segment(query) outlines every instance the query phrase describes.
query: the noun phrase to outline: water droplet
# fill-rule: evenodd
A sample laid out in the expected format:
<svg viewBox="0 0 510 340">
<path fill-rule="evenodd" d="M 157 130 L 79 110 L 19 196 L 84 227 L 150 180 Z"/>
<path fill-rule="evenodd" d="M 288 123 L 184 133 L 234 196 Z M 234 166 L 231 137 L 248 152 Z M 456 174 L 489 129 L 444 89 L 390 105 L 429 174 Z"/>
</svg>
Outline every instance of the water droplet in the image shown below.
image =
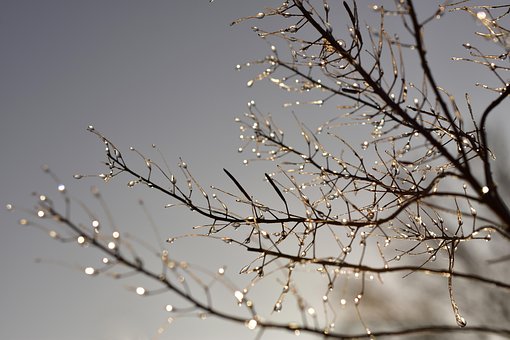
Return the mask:
<svg viewBox="0 0 510 340">
<path fill-rule="evenodd" d="M 166 304 L 165 310 L 168 312 L 172 312 L 174 308 L 172 305 L 168 304 L 167 306 Z"/>
<path fill-rule="evenodd" d="M 489 192 L 489 188 L 487 186 L 483 186 L 482 188 L 482 192 L 483 194 L 487 194 Z"/>
<path fill-rule="evenodd" d="M 479 20 L 483 20 L 486 19 L 487 14 L 486 13 L 485 11 L 478 11 L 476 15 Z"/>
<path fill-rule="evenodd" d="M 132 180 L 128 182 L 127 186 L 129 187 L 133 187 L 137 182 L 138 181 Z"/>
<path fill-rule="evenodd" d="M 257 322 L 255 319 L 252 319 L 246 322 L 246 327 L 251 330 L 255 329 L 256 328 L 258 323 Z"/>
<path fill-rule="evenodd" d="M 239 303 L 241 303 L 243 301 L 244 295 L 241 291 L 235 291 L 235 293 L 234 294 Z"/>
<path fill-rule="evenodd" d="M 80 179 L 84 177 L 84 176 L 80 174 L 77 174 L 73 175 L 73 178 L 76 179 Z"/>
<path fill-rule="evenodd" d="M 345 306 L 347 302 L 346 299 L 342 298 L 340 301 L 340 304 L 343 306 Z"/>
<path fill-rule="evenodd" d="M 466 320 L 460 315 L 458 314 L 454 317 L 456 317 L 456 321 L 459 327 L 465 327 L 467 324 Z"/>
<path fill-rule="evenodd" d="M 141 296 L 145 295 L 146 294 L 146 290 L 142 287 L 137 287 L 135 291 L 137 292 L 135 293 Z"/>
<path fill-rule="evenodd" d="M 253 85 L 254 81 L 253 79 L 251 80 L 249 80 L 246 85 L 248 86 L 246 87 L 251 87 Z"/>
<path fill-rule="evenodd" d="M 282 308 L 282 305 L 281 301 L 277 301 L 275 305 L 274 306 L 273 311 L 277 312 L 281 312 Z"/>
<path fill-rule="evenodd" d="M 107 246 L 110 250 L 114 250 L 116 247 L 116 243 L 112 241 L 110 242 L 109 242 Z"/>
<path fill-rule="evenodd" d="M 259 12 L 256 16 L 256 18 L 261 19 L 265 17 L 265 13 L 261 12 Z"/>
<path fill-rule="evenodd" d="M 86 267 L 84 271 L 86 273 L 84 274 L 90 275 L 94 275 L 96 272 L 96 270 L 92 267 Z"/>
</svg>

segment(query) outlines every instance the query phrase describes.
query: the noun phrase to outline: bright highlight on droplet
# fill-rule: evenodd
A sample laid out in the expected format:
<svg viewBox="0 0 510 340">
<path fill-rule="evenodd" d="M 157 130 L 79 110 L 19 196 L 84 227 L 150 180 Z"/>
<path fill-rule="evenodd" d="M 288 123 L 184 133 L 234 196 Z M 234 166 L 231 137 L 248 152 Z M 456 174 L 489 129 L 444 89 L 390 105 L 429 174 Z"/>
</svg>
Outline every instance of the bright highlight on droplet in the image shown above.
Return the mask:
<svg viewBox="0 0 510 340">
<path fill-rule="evenodd" d="M 96 271 L 95 270 L 93 267 L 88 267 L 86 268 L 85 268 L 84 272 L 86 273 L 84 274 L 91 275 L 95 274 Z"/>
<path fill-rule="evenodd" d="M 486 15 L 487 16 L 486 12 L 482 11 L 478 11 L 476 15 L 479 20 L 483 20 L 486 19 Z"/>
<path fill-rule="evenodd" d="M 116 246 L 115 242 L 109 242 L 108 244 L 108 248 L 112 250 L 113 250 L 117 247 Z"/>
<path fill-rule="evenodd" d="M 246 326 L 251 330 L 255 329 L 256 328 L 258 323 L 257 322 L 255 319 L 250 319 L 252 320 L 247 321 Z"/>
<path fill-rule="evenodd" d="M 41 218 L 45 216 L 45 212 L 43 210 L 39 210 L 37 213 L 37 216 Z"/>
<path fill-rule="evenodd" d="M 136 290 L 136 294 L 140 295 L 141 296 L 145 295 L 146 291 L 143 287 L 137 287 Z"/>
<path fill-rule="evenodd" d="M 172 305 L 168 304 L 167 306 L 166 304 L 165 310 L 168 312 L 172 312 L 174 308 Z"/>
<path fill-rule="evenodd" d="M 86 239 L 85 241 L 85 237 L 81 236 L 80 235 L 77 239 L 78 244 L 80 244 L 80 245 L 85 243 Z"/>
<path fill-rule="evenodd" d="M 113 238 L 118 239 L 120 237 L 120 233 L 118 231 L 114 231 L 112 234 Z"/>
<path fill-rule="evenodd" d="M 235 291 L 234 296 L 235 294 L 236 299 L 240 302 L 238 303 L 241 303 L 244 297 L 244 294 L 240 291 Z"/>
<path fill-rule="evenodd" d="M 483 186 L 482 188 L 482 192 L 483 194 L 487 194 L 489 192 L 489 188 L 487 186 Z"/>
<path fill-rule="evenodd" d="M 57 191 L 64 192 L 66 188 L 64 184 L 60 184 L 61 185 L 58 185 L 57 189 L 59 190 Z"/>
</svg>

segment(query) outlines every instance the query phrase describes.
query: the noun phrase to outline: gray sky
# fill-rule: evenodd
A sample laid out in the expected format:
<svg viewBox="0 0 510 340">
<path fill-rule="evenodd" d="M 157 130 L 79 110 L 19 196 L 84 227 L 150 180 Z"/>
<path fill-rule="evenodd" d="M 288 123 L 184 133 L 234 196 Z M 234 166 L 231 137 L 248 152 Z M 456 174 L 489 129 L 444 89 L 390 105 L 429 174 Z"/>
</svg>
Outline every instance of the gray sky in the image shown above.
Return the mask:
<svg viewBox="0 0 510 340">
<path fill-rule="evenodd" d="M 267 47 L 249 28 L 252 23 L 232 27 L 228 24 L 235 18 L 256 13 L 272 1 L 198 0 L 187 1 L 79 0 L 3 0 L 0 4 L 0 146 L 0 196 L 2 205 L 12 202 L 18 207 L 33 207 L 32 192 L 55 194 L 55 183 L 39 169 L 47 163 L 75 195 L 88 202 L 89 187 L 96 184 L 103 190 L 121 224 L 142 220 L 135 211 L 138 197 L 154 203 L 150 208 L 156 219 L 183 232 L 196 223 L 189 214 L 175 217 L 163 210 L 164 200 L 136 189 L 129 196 L 124 181 L 105 186 L 95 179 L 76 181 L 71 176 L 76 173 L 92 174 L 102 171 L 103 147 L 85 128 L 91 123 L 124 150 L 132 146 L 149 151 L 152 142 L 159 146 L 173 167 L 181 155 L 192 167 L 193 173 L 206 184 L 226 183 L 221 168 L 233 169 L 243 180 L 254 181 L 262 179 L 261 173 L 247 172 L 241 163 L 244 156 L 237 154 L 238 130 L 232 119 L 245 110 L 247 101 L 254 97 L 264 110 L 277 110 L 283 101 L 269 85 L 259 85 L 247 90 L 245 83 L 255 72 L 235 72 L 235 65 L 267 54 Z M 93 253 L 75 249 L 75 245 L 57 243 L 32 228 L 21 228 L 16 222 L 20 215 L 7 214 L 3 210 L 0 214 L 0 305 L 0 339 L 149 339 L 168 316 L 163 308 L 166 303 L 156 298 L 141 299 L 124 289 L 130 280 L 117 282 L 101 277 L 91 279 L 73 269 L 49 263 L 34 264 L 35 258 L 85 266 Z M 163 338 L 192 338 L 225 339 L 224 324 L 210 320 L 200 323 L 194 319 L 184 319 L 174 323 Z M 463 51 L 457 36 L 453 42 L 445 32 L 452 30 L 470 32 L 472 20 L 445 21 L 433 34 L 438 44 L 431 46 L 432 54 L 455 42 L 454 53 Z M 205 256 L 216 255 L 216 248 L 201 248 L 178 256 L 199 263 Z M 462 71 L 447 70 L 458 74 L 442 75 L 452 88 L 463 82 Z M 244 338 L 252 336 L 244 327 L 234 327 L 227 334 Z M 281 109 L 280 117 L 290 117 L 289 112 Z"/>
</svg>

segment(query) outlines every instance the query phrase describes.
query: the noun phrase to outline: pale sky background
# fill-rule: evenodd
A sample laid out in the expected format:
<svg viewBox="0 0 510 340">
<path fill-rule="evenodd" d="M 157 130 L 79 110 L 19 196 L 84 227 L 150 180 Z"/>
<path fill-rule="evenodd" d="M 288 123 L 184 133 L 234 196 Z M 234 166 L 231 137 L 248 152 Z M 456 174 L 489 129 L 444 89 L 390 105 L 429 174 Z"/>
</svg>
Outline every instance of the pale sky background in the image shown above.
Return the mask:
<svg viewBox="0 0 510 340">
<path fill-rule="evenodd" d="M 179 228 L 182 233 L 196 223 L 192 214 L 174 215 L 165 210 L 160 196 L 153 197 L 140 187 L 129 193 L 123 179 L 105 186 L 97 179 L 73 180 L 74 173 L 97 173 L 103 170 L 103 146 L 85 129 L 90 123 L 126 151 L 131 145 L 149 152 L 152 142 L 158 145 L 174 169 L 181 155 L 189 163 L 194 174 L 207 185 L 228 183 L 222 171 L 225 166 L 254 188 L 264 173 L 250 171 L 242 165 L 243 156 L 236 152 L 239 145 L 238 129 L 232 120 L 244 111 L 249 100 L 254 98 L 263 110 L 271 111 L 282 120 L 290 119 L 290 111 L 283 110 L 281 94 L 268 84 L 258 84 L 250 90 L 245 85 L 255 71 L 235 72 L 234 65 L 267 55 L 267 47 L 249 28 L 253 23 L 229 27 L 234 18 L 255 14 L 274 1 L 196 0 L 186 1 L 80 0 L 1 0 L 0 5 L 0 203 L 30 208 L 34 203 L 31 193 L 35 191 L 55 196 L 55 183 L 40 170 L 47 163 L 74 195 L 90 203 L 89 187 L 96 184 L 104 192 L 121 224 L 141 220 L 136 205 L 138 197 L 155 204 L 149 206 L 156 220 L 169 224 L 161 228 L 163 237 L 168 236 L 167 228 Z M 2 210 L 0 216 L 0 339 L 150 339 L 168 315 L 163 308 L 169 302 L 159 297 L 141 299 L 123 287 L 135 284 L 132 280 L 116 281 L 102 277 L 90 278 L 75 270 L 48 263 L 35 264 L 33 259 L 57 260 L 72 265 L 87 265 L 88 256 L 74 245 L 58 243 L 34 229 L 17 226 L 20 214 L 9 214 Z M 430 33 L 431 57 L 440 59 L 441 84 L 462 94 L 474 82 L 462 68 L 452 68 L 451 63 L 438 53 L 447 47 L 456 55 L 463 55 L 462 40 L 457 34 L 468 34 L 476 29 L 476 24 L 465 15 L 457 15 L 454 19 L 444 18 Z M 183 319 L 172 325 L 162 339 L 205 339 L 250 338 L 255 335 L 242 326 L 209 320 Z M 175 256 L 199 263 L 209 256 L 221 265 L 223 251 L 211 248 L 184 249 Z M 431 14 L 437 1 L 427 1 Z M 359 1 L 361 7 L 370 2 Z M 239 270 L 234 265 L 232 275 Z"/>
</svg>

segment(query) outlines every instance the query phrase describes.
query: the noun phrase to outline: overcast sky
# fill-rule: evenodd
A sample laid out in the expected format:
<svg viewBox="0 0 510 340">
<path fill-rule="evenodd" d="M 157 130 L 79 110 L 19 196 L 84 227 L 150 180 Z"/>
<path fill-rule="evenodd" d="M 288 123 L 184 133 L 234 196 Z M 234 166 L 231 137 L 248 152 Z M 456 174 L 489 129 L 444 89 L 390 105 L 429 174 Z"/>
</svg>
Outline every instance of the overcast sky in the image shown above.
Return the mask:
<svg viewBox="0 0 510 340">
<path fill-rule="evenodd" d="M 182 156 L 188 161 L 197 177 L 207 184 L 225 183 L 222 167 L 232 169 L 244 180 L 261 181 L 262 176 L 248 172 L 236 150 L 239 146 L 238 130 L 233 118 L 245 112 L 247 101 L 255 98 L 263 109 L 280 111 L 275 114 L 290 120 L 290 112 L 281 109 L 282 100 L 269 84 L 247 89 L 245 83 L 255 73 L 234 71 L 234 65 L 267 55 L 267 46 L 248 28 L 252 23 L 230 27 L 229 23 L 235 18 L 256 13 L 273 1 L 203 0 L 181 1 L 88 0 L 1 0 L 0 5 L 0 189 L 2 206 L 12 201 L 17 207 L 34 205 L 31 192 L 55 194 L 56 184 L 40 170 L 47 163 L 74 195 L 88 202 L 89 186 L 96 185 L 106 191 L 114 212 L 120 221 L 138 220 L 136 200 L 140 197 L 158 203 L 151 210 L 157 220 L 184 231 L 193 225 L 193 218 L 171 217 L 163 208 L 161 197 L 144 197 L 144 190 L 135 190 L 129 196 L 124 182 L 105 187 L 96 179 L 76 181 L 71 176 L 76 173 L 92 174 L 102 171 L 103 147 L 85 128 L 91 124 L 124 149 L 134 146 L 148 152 L 152 143 L 156 143 L 174 167 Z M 107 278 L 90 278 L 71 268 L 48 262 L 55 261 L 71 265 L 83 265 L 83 252 L 77 251 L 75 245 L 58 243 L 36 230 L 17 226 L 20 215 L 7 214 L 3 210 L 0 214 L 0 339 L 149 339 L 168 316 L 163 308 L 167 302 L 154 299 L 141 299 L 124 289 L 130 281 L 114 282 Z M 473 32 L 476 27 L 470 18 L 446 20 L 432 32 L 431 55 L 450 46 L 456 54 L 463 53 L 461 38 L 451 32 Z M 167 339 L 192 338 L 225 339 L 225 325 L 206 320 L 203 327 L 197 320 L 178 320 L 166 334 Z M 461 71 L 449 70 L 446 58 L 440 72 L 447 83 L 462 95 L 464 89 L 457 86 L 466 82 Z M 208 248 L 178 255 L 196 262 L 216 252 Z M 252 335 L 244 327 L 234 327 L 228 334 L 246 338 Z M 36 258 L 44 259 L 43 263 L 34 264 Z"/>
</svg>

